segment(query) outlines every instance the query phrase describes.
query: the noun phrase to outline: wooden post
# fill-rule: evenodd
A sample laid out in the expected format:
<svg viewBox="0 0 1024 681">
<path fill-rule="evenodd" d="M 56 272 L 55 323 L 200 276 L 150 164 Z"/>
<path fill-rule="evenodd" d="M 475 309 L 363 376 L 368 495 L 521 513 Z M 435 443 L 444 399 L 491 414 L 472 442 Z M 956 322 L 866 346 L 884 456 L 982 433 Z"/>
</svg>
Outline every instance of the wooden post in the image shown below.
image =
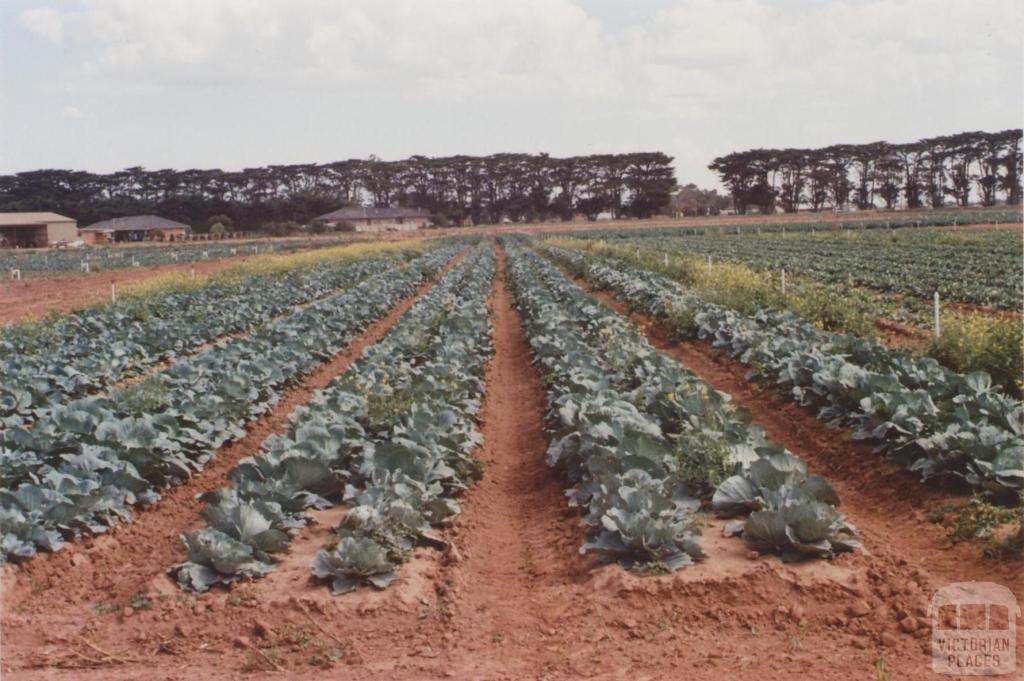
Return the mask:
<svg viewBox="0 0 1024 681">
<path fill-rule="evenodd" d="M 191 279 L 194 280 L 196 279 L 196 272 L 194 264 L 191 268 Z"/>
<path fill-rule="evenodd" d="M 783 267 L 781 270 L 781 293 L 783 297 L 786 295 L 786 272 Z"/>
<path fill-rule="evenodd" d="M 708 254 L 707 259 L 707 265 L 708 275 L 710 276 L 712 272 L 712 256 Z"/>
<path fill-rule="evenodd" d="M 116 303 L 117 299 L 116 294 L 116 286 L 114 281 L 111 281 L 111 302 L 112 304 Z"/>
<path fill-rule="evenodd" d="M 664 265 L 667 269 L 669 262 L 669 257 L 667 253 L 665 253 L 664 256 Z"/>
<path fill-rule="evenodd" d="M 940 316 L 940 297 L 938 291 L 935 291 L 933 298 L 933 314 L 934 336 L 939 339 L 941 335 Z"/>
</svg>

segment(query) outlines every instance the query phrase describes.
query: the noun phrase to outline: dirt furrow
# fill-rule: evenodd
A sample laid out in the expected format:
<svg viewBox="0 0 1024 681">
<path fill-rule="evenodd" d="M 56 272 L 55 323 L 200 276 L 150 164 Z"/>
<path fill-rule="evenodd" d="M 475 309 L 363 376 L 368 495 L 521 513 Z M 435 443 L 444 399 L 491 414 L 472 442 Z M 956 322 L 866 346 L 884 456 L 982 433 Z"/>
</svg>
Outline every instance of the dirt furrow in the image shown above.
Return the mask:
<svg viewBox="0 0 1024 681">
<path fill-rule="evenodd" d="M 444 601 L 451 614 L 445 638 L 454 642 L 445 648 L 449 669 L 461 678 L 491 675 L 498 672 L 529 671 L 558 665 L 561 655 L 545 648 L 561 613 L 574 606 L 568 587 L 585 575 L 587 562 L 576 555 L 583 538 L 577 513 L 568 509 L 562 486 L 543 459 L 548 442 L 543 429 L 544 394 L 516 308 L 505 282 L 505 254 L 501 250 L 491 304 L 495 352 L 486 374 L 487 391 L 480 421 L 485 443 L 478 455 L 485 468 L 485 478 L 467 494 L 462 512 L 449 534 L 454 548 L 449 552 L 444 573 Z M 467 649 L 485 654 L 467 655 Z"/>
</svg>

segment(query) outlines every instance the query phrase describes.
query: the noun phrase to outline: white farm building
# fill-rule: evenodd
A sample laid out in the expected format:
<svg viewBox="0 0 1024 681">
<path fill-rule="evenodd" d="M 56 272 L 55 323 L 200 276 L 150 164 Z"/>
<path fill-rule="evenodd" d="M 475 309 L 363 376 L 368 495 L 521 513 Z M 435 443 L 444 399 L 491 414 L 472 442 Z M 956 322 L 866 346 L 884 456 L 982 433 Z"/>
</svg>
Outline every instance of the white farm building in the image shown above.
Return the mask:
<svg viewBox="0 0 1024 681">
<path fill-rule="evenodd" d="M 431 225 L 429 212 L 421 209 L 394 207 L 349 206 L 314 218 L 313 222 L 323 224 L 329 227 L 347 229 L 357 232 L 409 231 L 425 228 Z"/>
</svg>

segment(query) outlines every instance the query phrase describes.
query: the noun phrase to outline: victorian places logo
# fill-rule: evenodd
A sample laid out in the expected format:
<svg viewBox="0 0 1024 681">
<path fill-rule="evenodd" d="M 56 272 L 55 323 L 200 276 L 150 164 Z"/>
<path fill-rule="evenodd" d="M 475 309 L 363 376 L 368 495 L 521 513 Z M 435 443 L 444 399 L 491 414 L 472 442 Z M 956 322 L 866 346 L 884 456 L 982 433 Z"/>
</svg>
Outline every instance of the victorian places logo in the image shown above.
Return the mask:
<svg viewBox="0 0 1024 681">
<path fill-rule="evenodd" d="M 932 627 L 932 668 L 936 673 L 964 676 L 991 676 L 1011 674 L 1016 670 L 1016 622 L 1021 613 L 1013 593 L 1004 586 L 989 582 L 960 582 L 950 584 L 937 591 L 932 599 L 929 611 Z"/>
</svg>

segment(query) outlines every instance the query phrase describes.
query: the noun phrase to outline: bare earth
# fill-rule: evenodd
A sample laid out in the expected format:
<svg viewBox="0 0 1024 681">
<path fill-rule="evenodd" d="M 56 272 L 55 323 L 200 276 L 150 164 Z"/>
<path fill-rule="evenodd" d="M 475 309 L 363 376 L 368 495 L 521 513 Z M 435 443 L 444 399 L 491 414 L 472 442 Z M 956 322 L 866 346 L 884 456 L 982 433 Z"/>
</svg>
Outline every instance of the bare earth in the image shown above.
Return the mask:
<svg viewBox="0 0 1024 681">
<path fill-rule="evenodd" d="M 0 324 L 21 322 L 29 318 L 40 318 L 54 311 L 63 312 L 110 300 L 111 282 L 117 286 L 144 281 L 153 277 L 172 272 L 189 272 L 193 264 L 180 263 L 151 267 L 125 267 L 94 274 L 68 274 L 61 276 L 29 278 L 20 281 L 10 280 L 0 281 Z M 195 262 L 196 275 L 210 274 L 247 259 L 243 257 Z"/>
</svg>

